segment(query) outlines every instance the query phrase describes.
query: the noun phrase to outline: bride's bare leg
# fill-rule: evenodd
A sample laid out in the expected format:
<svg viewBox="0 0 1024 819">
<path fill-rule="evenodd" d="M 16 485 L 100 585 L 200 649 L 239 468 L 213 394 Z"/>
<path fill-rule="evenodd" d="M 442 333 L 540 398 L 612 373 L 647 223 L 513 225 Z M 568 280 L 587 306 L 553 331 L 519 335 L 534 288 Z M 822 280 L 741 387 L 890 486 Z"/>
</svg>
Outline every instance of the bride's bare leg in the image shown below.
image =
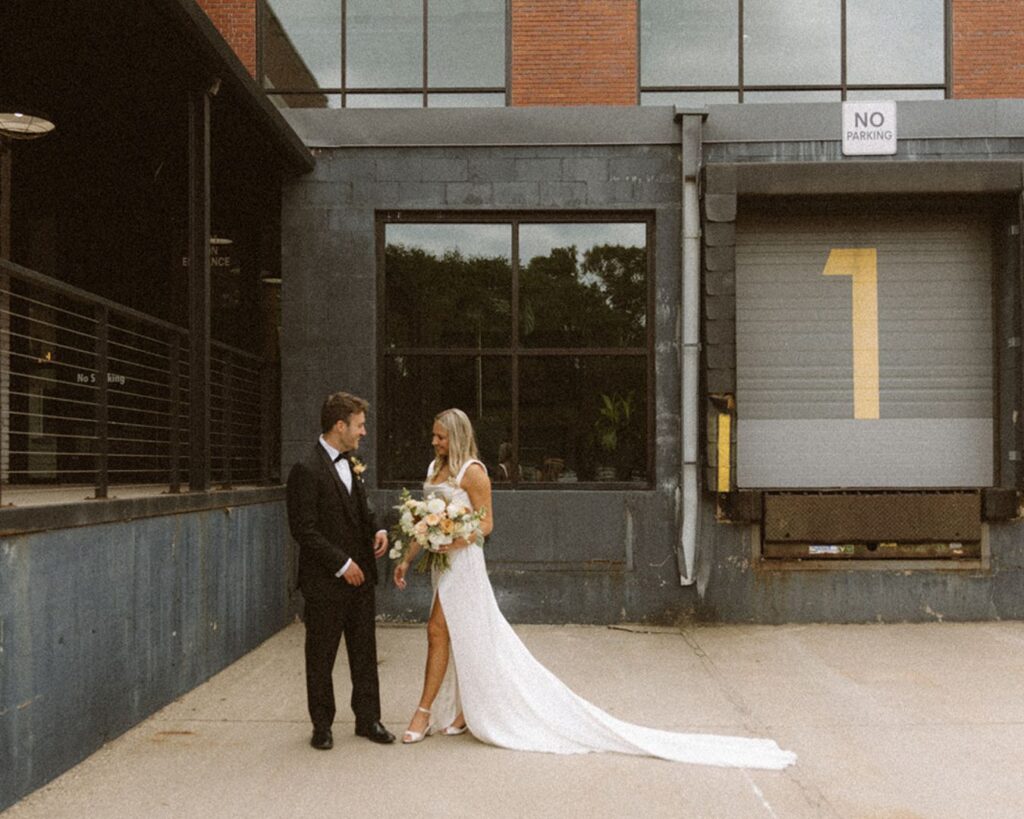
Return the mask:
<svg viewBox="0 0 1024 819">
<path fill-rule="evenodd" d="M 447 624 L 439 596 L 435 596 L 434 604 L 427 625 L 428 648 L 423 688 L 419 704 L 420 709 L 430 710 L 442 684 L 448 664 L 450 652 L 450 641 Z M 409 732 L 421 733 L 426 730 L 430 720 L 429 714 L 417 709 L 408 727 Z"/>
<path fill-rule="evenodd" d="M 460 729 L 466 727 L 466 721 L 464 716 L 462 712 L 460 711 L 452 723 L 449 727 L 451 729 Z"/>
<path fill-rule="evenodd" d="M 421 697 L 420 706 L 429 710 L 443 682 L 450 656 L 450 638 L 445 617 L 439 597 L 437 597 L 431 616 L 428 620 L 428 654 L 423 693 Z M 465 728 L 466 722 L 461 710 L 449 727 L 459 729 Z M 424 712 L 418 711 L 418 715 Z"/>
</svg>

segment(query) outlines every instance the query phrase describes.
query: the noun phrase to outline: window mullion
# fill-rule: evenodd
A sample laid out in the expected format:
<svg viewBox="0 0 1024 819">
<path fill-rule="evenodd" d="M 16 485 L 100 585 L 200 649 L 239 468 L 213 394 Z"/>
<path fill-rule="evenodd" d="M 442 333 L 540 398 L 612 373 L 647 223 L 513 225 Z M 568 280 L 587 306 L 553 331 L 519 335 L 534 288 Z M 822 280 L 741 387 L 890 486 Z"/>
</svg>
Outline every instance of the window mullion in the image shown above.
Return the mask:
<svg viewBox="0 0 1024 819">
<path fill-rule="evenodd" d="M 512 350 L 511 361 L 511 387 L 512 407 L 511 418 L 512 472 L 512 484 L 514 488 L 519 482 L 519 439 L 520 417 L 519 378 L 520 371 L 519 344 L 519 329 L 520 325 L 519 310 L 519 275 L 520 271 L 519 240 L 520 220 L 513 220 L 511 226 L 512 248 L 511 247 L 512 275 L 511 313 L 512 319 L 511 346 Z"/>
<path fill-rule="evenodd" d="M 847 4 L 846 0 L 840 0 L 840 8 L 841 20 L 840 33 L 841 39 L 840 48 L 841 70 L 840 80 L 841 90 L 841 99 L 846 101 L 847 95 Z"/>
<path fill-rule="evenodd" d="M 423 32 L 422 39 L 422 101 L 423 107 L 427 107 L 428 101 L 427 90 L 429 86 L 428 65 L 428 17 L 429 11 L 428 6 L 429 0 L 423 0 L 422 25 Z"/>
<path fill-rule="evenodd" d="M 741 104 L 744 100 L 744 55 L 745 51 L 744 34 L 744 0 L 738 0 L 738 40 L 737 47 L 738 55 L 737 78 L 738 85 L 737 90 L 737 101 Z"/>
<path fill-rule="evenodd" d="M 340 0 L 341 4 L 341 80 L 341 108 L 347 107 L 347 0 Z"/>
</svg>

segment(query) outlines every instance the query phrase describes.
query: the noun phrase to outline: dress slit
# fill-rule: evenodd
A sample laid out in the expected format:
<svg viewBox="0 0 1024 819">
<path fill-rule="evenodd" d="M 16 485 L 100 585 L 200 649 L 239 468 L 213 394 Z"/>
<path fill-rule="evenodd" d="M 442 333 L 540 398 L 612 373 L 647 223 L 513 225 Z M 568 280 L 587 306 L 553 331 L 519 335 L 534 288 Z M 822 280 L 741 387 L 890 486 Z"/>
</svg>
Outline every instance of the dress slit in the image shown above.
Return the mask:
<svg viewBox="0 0 1024 819">
<path fill-rule="evenodd" d="M 432 578 L 434 587 L 431 608 L 432 615 L 434 606 L 440 603 L 444 612 L 449 635 L 448 644 L 448 664 L 437 696 L 432 707 L 432 717 L 434 724 L 442 728 L 446 727 L 454 722 L 456 717 L 462 710 L 459 694 L 455 652 L 455 642 L 451 636 L 451 625 L 448 617 L 449 607 L 445 602 L 438 574 L 436 570 L 432 573 Z"/>
</svg>

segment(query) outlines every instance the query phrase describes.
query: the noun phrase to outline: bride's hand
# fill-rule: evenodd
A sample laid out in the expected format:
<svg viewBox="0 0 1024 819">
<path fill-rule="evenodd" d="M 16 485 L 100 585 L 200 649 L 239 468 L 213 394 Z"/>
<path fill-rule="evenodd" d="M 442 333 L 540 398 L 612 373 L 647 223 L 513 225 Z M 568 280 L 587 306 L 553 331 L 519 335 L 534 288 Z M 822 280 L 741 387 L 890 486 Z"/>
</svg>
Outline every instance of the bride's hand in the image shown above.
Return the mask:
<svg viewBox="0 0 1024 819">
<path fill-rule="evenodd" d="M 407 584 L 405 577 L 409 564 L 404 562 L 396 565 L 394 570 L 393 577 L 394 583 L 399 590 L 404 590 Z"/>
<path fill-rule="evenodd" d="M 437 551 L 442 553 L 449 552 L 468 547 L 469 546 L 481 541 L 477 538 L 469 539 L 461 537 L 452 541 L 452 543 L 446 546 L 439 548 Z"/>
</svg>

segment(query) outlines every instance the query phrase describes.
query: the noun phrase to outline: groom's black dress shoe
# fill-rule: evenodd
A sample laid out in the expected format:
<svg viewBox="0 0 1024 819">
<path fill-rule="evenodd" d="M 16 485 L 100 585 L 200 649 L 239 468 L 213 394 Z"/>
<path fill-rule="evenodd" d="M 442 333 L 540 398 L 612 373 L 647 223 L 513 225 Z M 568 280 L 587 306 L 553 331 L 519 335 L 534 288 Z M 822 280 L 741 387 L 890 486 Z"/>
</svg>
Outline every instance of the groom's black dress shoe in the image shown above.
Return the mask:
<svg viewBox="0 0 1024 819">
<path fill-rule="evenodd" d="M 333 746 L 333 740 L 331 728 L 314 728 L 313 734 L 310 743 L 312 747 L 321 750 L 330 750 Z"/>
<path fill-rule="evenodd" d="M 355 732 L 357 736 L 364 737 L 374 742 L 384 744 L 389 744 L 395 742 L 395 736 L 391 733 L 382 725 L 380 721 L 377 721 L 368 726 L 357 726 Z"/>
</svg>

